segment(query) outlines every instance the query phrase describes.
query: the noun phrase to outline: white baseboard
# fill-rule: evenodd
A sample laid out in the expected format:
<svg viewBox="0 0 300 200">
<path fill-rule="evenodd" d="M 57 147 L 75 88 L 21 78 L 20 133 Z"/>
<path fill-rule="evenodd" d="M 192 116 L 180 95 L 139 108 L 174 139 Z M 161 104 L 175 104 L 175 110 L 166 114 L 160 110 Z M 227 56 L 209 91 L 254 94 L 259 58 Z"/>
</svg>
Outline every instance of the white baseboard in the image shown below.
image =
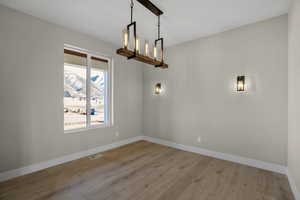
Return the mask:
<svg viewBox="0 0 300 200">
<path fill-rule="evenodd" d="M 128 144 L 138 141 L 142 140 L 144 138 L 141 136 L 136 136 L 138 137 L 131 138 L 113 143 L 85 151 L 76 153 L 70 155 L 64 156 L 54 159 L 39 163 L 24 167 L 0 173 L 0 182 L 31 173 L 45 169 L 54 166 L 61 164 L 78 159 L 95 154 L 101 152 L 115 148 Z"/>
<path fill-rule="evenodd" d="M 300 200 L 300 193 L 296 185 L 296 183 L 293 177 L 287 168 L 287 172 L 286 172 L 289 182 L 291 189 L 294 195 L 295 200 Z"/>
<path fill-rule="evenodd" d="M 300 200 L 300 195 L 295 183 L 294 179 L 288 171 L 286 166 L 275 164 L 243 157 L 224 153 L 217 152 L 197 147 L 189 146 L 176 143 L 161 139 L 144 136 L 136 136 L 138 137 L 131 138 L 106 145 L 85 151 L 76 153 L 47 161 L 16 169 L 1 173 L 0 174 L 0 182 L 31 173 L 45 169 L 54 166 L 78 159 L 118 147 L 135 142 L 143 140 L 171 147 L 182 150 L 204 155 L 216 158 L 233 162 L 250 166 L 254 167 L 287 175 L 290 185 L 295 197 L 295 200 Z"/>
<path fill-rule="evenodd" d="M 279 173 L 284 174 L 286 174 L 286 166 L 284 166 L 276 164 L 266 162 L 247 158 L 239 156 L 223 153 L 213 151 L 196 147 L 179 144 L 165 140 L 161 139 L 154 138 L 146 136 L 143 136 L 143 139 L 147 141 L 167 146 L 175 148 L 182 150 L 200 154 L 220 159 L 229 161 L 254 167 L 262 169 Z"/>
<path fill-rule="evenodd" d="M 275 164 L 257 160 L 247 158 L 239 156 L 223 153 L 213 151 L 196 147 L 195 147 L 179 144 L 165 140 L 146 136 L 142 136 L 142 139 L 150 142 L 159 144 L 167 146 L 186 151 L 204 155 L 216 158 L 233 162 L 241 164 L 266 170 L 271 171 L 278 173 L 284 174 L 287 176 L 290 186 L 295 198 L 295 200 L 300 200 L 300 195 L 299 190 L 298 190 L 294 179 L 289 172 L 287 167 L 282 165 Z"/>
</svg>

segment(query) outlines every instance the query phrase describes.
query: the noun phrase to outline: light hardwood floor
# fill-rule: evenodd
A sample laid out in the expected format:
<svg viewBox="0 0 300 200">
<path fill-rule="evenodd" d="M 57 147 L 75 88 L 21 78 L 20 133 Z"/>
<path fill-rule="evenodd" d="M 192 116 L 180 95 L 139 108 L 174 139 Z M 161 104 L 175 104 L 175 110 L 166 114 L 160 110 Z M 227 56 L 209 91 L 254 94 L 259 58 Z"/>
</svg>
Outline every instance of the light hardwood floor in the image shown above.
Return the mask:
<svg viewBox="0 0 300 200">
<path fill-rule="evenodd" d="M 293 200 L 292 194 L 286 176 L 279 174 L 222 160 L 212 158 L 159 145 L 143 141 L 141 141 L 98 154 L 94 157 L 88 157 L 50 168 L 31 174 L 0 183 L 0 200 L 13 200 L 17 199 L 24 200 L 48 199 L 55 200 L 93 200 Z"/>
</svg>

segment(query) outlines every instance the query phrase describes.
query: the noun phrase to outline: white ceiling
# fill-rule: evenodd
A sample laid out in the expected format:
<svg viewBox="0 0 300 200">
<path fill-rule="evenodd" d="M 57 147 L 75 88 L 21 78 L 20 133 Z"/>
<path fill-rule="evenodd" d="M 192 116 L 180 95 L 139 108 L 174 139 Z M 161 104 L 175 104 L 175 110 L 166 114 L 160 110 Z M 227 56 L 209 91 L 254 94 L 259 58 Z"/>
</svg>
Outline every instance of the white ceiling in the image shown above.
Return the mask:
<svg viewBox="0 0 300 200">
<path fill-rule="evenodd" d="M 288 12 L 290 0 L 151 0 L 165 13 L 161 18 L 161 31 L 167 46 L 169 46 L 186 41 L 216 33 L 243 25 L 259 21 L 281 15 Z M 119 46 L 121 42 L 121 30 L 130 22 L 130 0 L 0 0 L 0 3 L 6 6 L 40 18 L 96 37 L 102 40 L 107 41 Z M 157 17 L 153 15 L 135 0 L 134 18 L 137 22 L 137 30 L 140 37 L 152 40 L 157 36 Z"/>
</svg>

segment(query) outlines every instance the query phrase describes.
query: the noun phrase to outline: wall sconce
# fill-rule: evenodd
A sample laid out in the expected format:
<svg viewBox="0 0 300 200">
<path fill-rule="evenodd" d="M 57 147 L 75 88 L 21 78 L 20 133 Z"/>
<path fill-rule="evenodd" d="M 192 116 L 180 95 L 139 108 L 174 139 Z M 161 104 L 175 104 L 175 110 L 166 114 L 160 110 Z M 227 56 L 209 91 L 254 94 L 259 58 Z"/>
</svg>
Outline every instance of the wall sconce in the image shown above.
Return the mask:
<svg viewBox="0 0 300 200">
<path fill-rule="evenodd" d="M 245 76 L 238 76 L 237 79 L 237 91 L 240 92 L 245 91 Z"/>
<path fill-rule="evenodd" d="M 162 90 L 161 83 L 157 83 L 155 86 L 155 94 L 159 95 L 160 94 Z"/>
</svg>

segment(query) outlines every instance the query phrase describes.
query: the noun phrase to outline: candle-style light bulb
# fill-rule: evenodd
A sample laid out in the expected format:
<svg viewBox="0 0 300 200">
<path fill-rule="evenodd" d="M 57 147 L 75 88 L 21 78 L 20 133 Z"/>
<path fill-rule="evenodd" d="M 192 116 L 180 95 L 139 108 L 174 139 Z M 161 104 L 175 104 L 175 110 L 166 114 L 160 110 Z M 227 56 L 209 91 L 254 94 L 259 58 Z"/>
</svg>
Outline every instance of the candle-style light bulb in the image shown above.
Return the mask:
<svg viewBox="0 0 300 200">
<path fill-rule="evenodd" d="M 146 56 L 150 55 L 149 54 L 149 41 L 147 40 L 145 40 L 144 54 Z"/>
<path fill-rule="evenodd" d="M 128 30 L 125 28 L 123 31 L 123 46 L 126 50 L 128 46 L 128 39 L 129 41 L 128 34 Z"/>
<path fill-rule="evenodd" d="M 140 51 L 140 41 L 138 37 L 137 36 L 135 40 L 136 44 L 136 53 L 139 53 Z"/>
<path fill-rule="evenodd" d="M 157 58 L 157 49 L 155 45 L 153 51 L 153 56 L 156 61 Z"/>
<path fill-rule="evenodd" d="M 238 84 L 238 91 L 244 91 L 244 85 L 242 81 L 239 81 Z"/>
</svg>

